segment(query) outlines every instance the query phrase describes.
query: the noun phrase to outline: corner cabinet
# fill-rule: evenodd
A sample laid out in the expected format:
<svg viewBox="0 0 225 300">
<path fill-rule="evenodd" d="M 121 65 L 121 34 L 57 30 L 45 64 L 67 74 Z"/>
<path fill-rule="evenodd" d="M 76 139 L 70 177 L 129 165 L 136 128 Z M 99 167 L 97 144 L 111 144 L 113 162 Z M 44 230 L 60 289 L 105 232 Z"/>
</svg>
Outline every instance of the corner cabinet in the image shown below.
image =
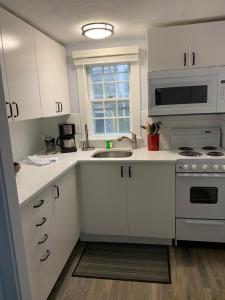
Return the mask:
<svg viewBox="0 0 225 300">
<path fill-rule="evenodd" d="M 225 42 L 222 37 L 225 29 L 225 21 L 217 21 L 215 22 L 211 22 L 195 24 L 174 26 L 149 29 L 147 34 L 148 46 L 148 70 L 151 71 L 166 70 L 190 68 L 202 67 L 219 66 L 225 65 L 225 59 L 224 55 L 225 49 Z"/>
<path fill-rule="evenodd" d="M 81 225 L 81 232 L 84 239 L 90 235 L 110 235 L 142 238 L 171 239 L 175 238 L 175 165 L 172 163 L 139 163 L 124 164 L 114 163 L 93 163 L 81 164 L 80 169 L 81 191 L 80 189 Z"/>
<path fill-rule="evenodd" d="M 80 234 L 79 220 L 77 202 L 76 177 L 74 168 L 72 169 L 34 199 L 21 208 L 21 216 L 28 271 L 29 278 L 32 296 L 32 300 L 46 300 L 68 259 L 75 245 L 79 238 Z"/>
<path fill-rule="evenodd" d="M 27 119 L 38 118 L 42 116 L 40 99 L 38 81 L 34 41 L 33 28 L 10 13 L 0 7 L 0 25 L 1 35 L 4 57 L 4 65 L 7 81 L 4 82 L 4 89 L 6 94 L 6 90 L 8 90 L 8 106 L 11 106 L 12 116 L 11 118 L 17 120 L 23 120 Z"/>
</svg>

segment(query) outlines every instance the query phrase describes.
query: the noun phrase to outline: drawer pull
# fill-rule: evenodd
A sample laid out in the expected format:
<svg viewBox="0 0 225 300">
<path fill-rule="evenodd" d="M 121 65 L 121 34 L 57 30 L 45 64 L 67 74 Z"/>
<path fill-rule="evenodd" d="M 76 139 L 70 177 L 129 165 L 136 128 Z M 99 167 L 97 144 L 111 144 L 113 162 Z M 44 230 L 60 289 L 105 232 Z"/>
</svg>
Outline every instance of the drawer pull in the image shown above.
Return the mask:
<svg viewBox="0 0 225 300">
<path fill-rule="evenodd" d="M 36 224 L 36 227 L 42 226 L 46 221 L 47 219 L 48 218 L 44 217 L 43 216 L 42 221 L 43 222 Z"/>
<path fill-rule="evenodd" d="M 42 240 L 38 242 L 38 245 L 40 245 L 44 243 L 45 243 L 45 242 L 48 238 L 48 234 L 45 234 Z"/>
<path fill-rule="evenodd" d="M 49 251 L 51 250 L 47 250 L 46 253 L 45 257 L 41 258 L 40 261 L 41 262 L 43 262 L 47 260 L 51 252 Z"/>
<path fill-rule="evenodd" d="M 41 207 L 44 203 L 46 201 L 42 200 L 41 200 L 39 204 L 36 204 L 32 207 L 37 208 Z"/>
</svg>

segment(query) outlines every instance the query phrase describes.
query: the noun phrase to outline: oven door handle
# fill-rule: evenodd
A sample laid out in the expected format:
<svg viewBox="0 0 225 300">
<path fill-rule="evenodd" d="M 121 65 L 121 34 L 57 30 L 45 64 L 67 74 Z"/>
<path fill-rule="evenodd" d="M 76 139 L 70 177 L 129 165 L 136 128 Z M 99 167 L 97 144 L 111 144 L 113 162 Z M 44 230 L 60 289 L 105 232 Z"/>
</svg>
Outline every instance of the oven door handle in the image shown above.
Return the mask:
<svg viewBox="0 0 225 300">
<path fill-rule="evenodd" d="M 219 221 L 203 220 L 185 220 L 186 225 L 187 224 L 200 225 L 210 225 L 223 226 L 225 223 L 224 221 Z"/>
<path fill-rule="evenodd" d="M 190 177 L 197 178 L 195 177 L 208 178 L 217 178 L 222 177 L 220 178 L 225 178 L 225 174 L 223 173 L 177 173 L 176 176 L 179 177 Z"/>
</svg>

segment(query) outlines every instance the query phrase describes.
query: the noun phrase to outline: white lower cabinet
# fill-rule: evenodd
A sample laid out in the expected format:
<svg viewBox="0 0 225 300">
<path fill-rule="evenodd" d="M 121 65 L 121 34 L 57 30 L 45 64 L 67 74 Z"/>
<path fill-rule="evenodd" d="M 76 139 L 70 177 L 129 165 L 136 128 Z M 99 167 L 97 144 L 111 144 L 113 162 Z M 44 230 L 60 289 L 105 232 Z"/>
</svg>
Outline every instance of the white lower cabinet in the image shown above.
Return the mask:
<svg viewBox="0 0 225 300">
<path fill-rule="evenodd" d="M 128 213 L 129 235 L 139 237 L 147 237 L 168 239 L 175 238 L 175 164 L 134 164 L 130 166 L 129 175 L 127 182 L 128 208 Z"/>
<path fill-rule="evenodd" d="M 125 167 L 116 163 L 104 163 L 102 164 L 82 164 L 80 168 L 81 173 L 80 179 L 82 199 L 81 202 L 81 232 L 88 234 L 117 235 L 128 235 L 127 218 L 127 207 Z"/>
<path fill-rule="evenodd" d="M 147 238 L 170 239 L 175 238 L 175 165 L 166 163 L 135 163 L 122 165 L 117 163 L 97 163 L 95 164 L 81 164 L 80 170 L 81 188 L 80 194 L 81 218 L 81 230 L 82 234 L 129 236 Z"/>
<path fill-rule="evenodd" d="M 72 169 L 64 175 L 51 186 L 33 200 L 21 208 L 21 214 L 28 270 L 32 296 L 32 300 L 46 300 L 60 274 L 80 235 L 77 201 L 76 177 L 75 170 Z"/>
<path fill-rule="evenodd" d="M 77 194 L 76 181 L 76 177 L 75 170 L 73 169 L 58 180 L 53 186 L 54 190 L 54 211 L 53 228 L 54 226 L 53 234 L 55 251 L 54 260 L 54 266 L 56 274 L 60 273 L 73 249 L 80 235 L 79 219 L 77 203 L 76 194 Z"/>
</svg>

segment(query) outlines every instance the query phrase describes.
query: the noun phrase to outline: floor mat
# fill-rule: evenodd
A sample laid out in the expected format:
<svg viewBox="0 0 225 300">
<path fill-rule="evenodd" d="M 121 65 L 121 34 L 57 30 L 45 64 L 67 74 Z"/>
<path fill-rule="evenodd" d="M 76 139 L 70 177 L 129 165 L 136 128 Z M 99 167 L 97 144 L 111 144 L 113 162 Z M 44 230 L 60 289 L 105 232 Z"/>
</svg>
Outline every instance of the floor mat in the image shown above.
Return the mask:
<svg viewBox="0 0 225 300">
<path fill-rule="evenodd" d="M 83 252 L 79 262 L 74 271 L 72 276 L 77 277 L 95 278 L 117 280 L 162 283 L 171 283 L 169 252 L 169 251 L 167 246 L 159 245 L 134 244 L 112 243 L 102 243 L 88 242 Z"/>
</svg>

